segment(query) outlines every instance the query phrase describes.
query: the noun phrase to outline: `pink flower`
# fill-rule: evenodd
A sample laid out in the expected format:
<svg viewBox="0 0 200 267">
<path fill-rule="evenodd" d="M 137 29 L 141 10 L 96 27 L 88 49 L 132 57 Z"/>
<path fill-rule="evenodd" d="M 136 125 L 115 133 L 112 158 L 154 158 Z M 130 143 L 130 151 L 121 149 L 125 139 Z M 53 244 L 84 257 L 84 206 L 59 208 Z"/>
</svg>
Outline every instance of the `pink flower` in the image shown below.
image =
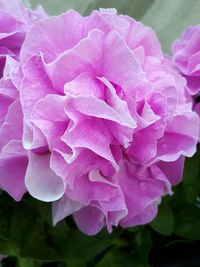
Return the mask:
<svg viewBox="0 0 200 267">
<path fill-rule="evenodd" d="M 44 201 L 58 201 L 53 204 L 54 223 L 71 214 L 82 231 L 88 234 L 95 234 L 105 226 L 111 231 L 113 226 L 121 225 L 125 227 L 148 223 L 155 217 L 162 196 L 167 193 L 171 193 L 171 185 L 180 182 L 184 156 L 191 156 L 195 153 L 199 127 L 198 115 L 192 111 L 192 101 L 186 90 L 186 82 L 163 56 L 159 43 L 153 31 L 130 17 L 118 15 L 114 9 L 103 10 L 95 11 L 88 17 L 83 17 L 73 11 L 35 23 L 27 35 L 20 54 L 21 66 L 23 77 L 20 87 L 20 95 L 24 117 L 23 145 L 29 152 L 29 161 L 25 179 L 26 187 L 32 196 Z"/>
<path fill-rule="evenodd" d="M 6 65 L 4 71 L 4 77 L 0 81 L 0 103 L 1 107 L 0 118 L 0 181 L 0 188 L 6 191 L 18 202 L 26 191 L 24 182 L 24 178 L 27 166 L 28 161 L 27 154 L 22 145 L 23 117 L 21 106 L 19 98 L 19 92 L 16 87 L 11 78 L 14 73 L 17 67 L 17 62 L 13 59 L 7 56 Z"/>
<path fill-rule="evenodd" d="M 0 0 L 0 58 L 0 78 L 3 73 L 3 69 L 5 62 L 5 55 L 9 55 L 15 58 L 18 58 L 22 43 L 23 43 L 27 30 L 29 29 L 33 22 L 46 17 L 46 15 L 41 7 L 38 7 L 36 11 L 32 11 L 24 7 L 19 0 L 14 0 L 10 1 L 6 0 Z"/>
<path fill-rule="evenodd" d="M 188 86 L 188 90 L 191 95 L 193 95 L 197 94 L 200 90 L 200 27 L 199 25 L 197 26 L 193 26 L 189 27 L 183 32 L 181 37 L 175 41 L 172 47 L 173 57 L 174 55 L 174 60 L 178 68 L 183 75 L 187 78 Z"/>
<path fill-rule="evenodd" d="M 19 92 L 17 88 L 19 85 L 18 63 L 19 53 L 27 31 L 30 27 L 32 23 L 39 19 L 46 16 L 40 7 L 36 12 L 29 10 L 22 6 L 20 2 L 16 0 L 9 1 L 5 0 L 0 0 L 0 79 L 0 148 L 0 188 L 8 192 L 18 202 L 26 191 L 24 179 L 28 161 L 27 154 L 22 145 L 23 117 L 19 96 Z"/>
<path fill-rule="evenodd" d="M 72 213 L 77 224 L 86 234 L 94 234 L 107 224 L 109 232 L 114 225 L 130 226 L 147 223 L 156 215 L 158 203 L 163 195 L 171 192 L 170 186 L 180 181 L 184 156 L 191 156 L 195 153 L 199 126 L 198 116 L 192 110 L 192 102 L 185 89 L 185 80 L 178 75 L 163 56 L 155 34 L 148 28 L 126 16 L 117 16 L 116 10 L 107 10 L 95 11 L 88 17 L 83 18 L 78 13 L 71 11 L 57 17 L 50 18 L 34 25 L 28 34 L 21 50 L 22 71 L 24 76 L 20 90 L 25 123 L 23 142 L 26 149 L 30 150 L 29 163 L 25 179 L 28 191 L 36 198 L 45 201 L 61 200 L 53 204 L 54 223 Z"/>
</svg>

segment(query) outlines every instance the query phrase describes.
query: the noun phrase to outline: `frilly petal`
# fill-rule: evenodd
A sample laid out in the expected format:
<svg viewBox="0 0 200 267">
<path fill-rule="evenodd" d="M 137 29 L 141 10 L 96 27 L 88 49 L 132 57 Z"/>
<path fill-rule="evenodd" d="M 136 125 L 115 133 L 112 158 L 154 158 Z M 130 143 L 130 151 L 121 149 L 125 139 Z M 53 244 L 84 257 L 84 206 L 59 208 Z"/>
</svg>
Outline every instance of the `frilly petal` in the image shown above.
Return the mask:
<svg viewBox="0 0 200 267">
<path fill-rule="evenodd" d="M 65 191 L 65 186 L 62 178 L 56 175 L 54 171 L 50 169 L 49 164 L 49 155 L 39 155 L 32 153 L 30 153 L 29 157 L 29 161 L 25 177 L 25 184 L 28 191 L 34 198 L 47 202 L 55 201 L 56 200 L 60 199 L 63 195 Z"/>
</svg>

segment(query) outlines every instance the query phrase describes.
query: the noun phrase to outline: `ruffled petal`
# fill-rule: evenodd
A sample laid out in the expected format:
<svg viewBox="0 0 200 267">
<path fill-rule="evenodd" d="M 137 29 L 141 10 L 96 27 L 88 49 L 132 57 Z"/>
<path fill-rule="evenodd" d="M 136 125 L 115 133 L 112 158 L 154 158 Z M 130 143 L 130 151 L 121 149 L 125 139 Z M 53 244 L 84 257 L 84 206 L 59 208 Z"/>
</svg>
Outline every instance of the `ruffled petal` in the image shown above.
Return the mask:
<svg viewBox="0 0 200 267">
<path fill-rule="evenodd" d="M 46 62 L 50 62 L 54 60 L 58 55 L 66 50 L 71 48 L 75 45 L 80 41 L 82 37 L 83 27 L 83 19 L 76 11 L 71 10 L 66 13 L 59 16 L 52 17 L 48 19 L 41 21 L 37 22 L 30 30 L 27 35 L 22 47 L 21 56 L 21 61 L 24 62 L 29 58 L 35 55 L 38 56 L 41 52 Z M 66 32 L 68 34 L 62 34 Z M 37 40 L 37 42 L 34 41 Z"/>
<path fill-rule="evenodd" d="M 59 91 L 63 91 L 65 83 L 69 82 L 74 79 L 83 72 L 90 72 L 94 76 L 98 76 L 100 75 L 102 55 L 103 53 L 103 40 L 104 34 L 102 31 L 95 29 L 90 32 L 87 37 L 82 39 L 77 45 L 70 49 L 60 54 L 54 61 L 50 63 L 45 65 L 46 70 L 55 88 Z M 60 70 L 60 69 L 64 69 L 64 75 Z"/>
<path fill-rule="evenodd" d="M 43 201 L 48 202 L 54 201 L 60 199 L 63 195 L 65 191 L 65 186 L 62 178 L 56 175 L 54 171 L 50 169 L 49 164 L 49 155 L 39 155 L 32 153 L 30 153 L 29 157 L 29 161 L 25 177 L 25 184 L 29 193 L 35 198 L 36 198 Z"/>
<path fill-rule="evenodd" d="M 28 163 L 28 159 L 20 141 L 11 141 L 5 146 L 4 147 L 0 154 L 0 168 L 1 172 L 0 177 L 0 187 L 4 190 L 8 192 L 16 201 L 20 201 L 22 197 L 27 190 L 24 183 L 24 178 L 26 170 Z"/>
</svg>

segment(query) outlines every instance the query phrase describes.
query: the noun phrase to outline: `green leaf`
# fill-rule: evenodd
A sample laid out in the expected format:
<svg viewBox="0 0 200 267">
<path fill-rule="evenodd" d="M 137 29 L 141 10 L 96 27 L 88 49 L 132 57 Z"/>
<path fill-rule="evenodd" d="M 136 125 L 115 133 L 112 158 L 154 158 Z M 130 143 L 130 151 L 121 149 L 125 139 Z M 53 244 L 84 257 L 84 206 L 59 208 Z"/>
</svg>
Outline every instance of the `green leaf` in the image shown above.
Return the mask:
<svg viewBox="0 0 200 267">
<path fill-rule="evenodd" d="M 4 238 L 8 238 L 9 234 L 10 225 L 12 210 L 12 205 L 10 201 L 7 201 L 11 199 L 7 197 L 7 194 L 3 193 L 0 196 L 0 237 Z"/>
<path fill-rule="evenodd" d="M 95 266 L 96 267 L 134 267 L 144 267 L 144 266 L 139 259 L 136 253 L 132 252 L 133 253 L 129 253 L 124 251 L 113 249 L 114 250 L 110 250 Z"/>
<path fill-rule="evenodd" d="M 66 236 L 61 244 L 62 253 L 66 259 L 75 260 L 81 260 L 81 261 L 90 259 L 94 257 L 109 247 L 113 242 L 117 236 L 117 233 L 109 234 L 106 229 L 100 232 L 100 233 L 95 236 L 87 236 L 81 232 L 77 229 L 73 229 L 66 233 Z"/>
<path fill-rule="evenodd" d="M 58 260 L 62 258 L 62 256 L 60 252 L 51 244 L 51 240 L 46 231 L 46 226 L 41 219 L 37 219 L 39 220 L 34 221 L 32 225 L 30 225 L 29 232 L 24 238 L 23 242 L 21 243 L 21 247 L 20 249 L 21 253 L 21 257 L 28 257 L 36 259 L 47 260 Z"/>
<path fill-rule="evenodd" d="M 31 267 L 38 267 L 38 265 L 36 265 L 35 261 L 33 259 L 25 258 L 18 258 L 18 267 L 28 267 L 26 266 Z"/>
<path fill-rule="evenodd" d="M 177 213 L 175 219 L 175 227 L 174 232 L 178 235 L 182 237 L 194 240 L 200 240 L 200 209 L 194 205 L 190 204 L 187 204 L 183 203 L 182 207 L 178 208 L 180 209 L 175 212 Z"/>
<path fill-rule="evenodd" d="M 151 249 L 152 245 L 152 242 L 150 234 L 148 230 L 144 229 L 143 231 L 139 231 L 135 236 L 134 241 L 134 246 L 142 262 L 145 262 L 143 263 L 148 264 L 149 253 Z"/>
<path fill-rule="evenodd" d="M 15 245 L 8 240 L 0 238 L 0 254 L 12 256 L 17 256 L 19 252 L 18 251 L 18 250 Z"/>
<path fill-rule="evenodd" d="M 157 217 L 150 223 L 151 228 L 158 232 L 159 233 L 167 236 L 172 234 L 174 226 L 174 223 L 173 214 L 170 208 L 167 204 L 163 203 L 159 206 Z"/>
<path fill-rule="evenodd" d="M 127 228 L 126 230 L 129 230 L 127 231 L 135 233 L 143 229 L 144 226 L 142 225 L 138 226 L 136 226 Z"/>
<path fill-rule="evenodd" d="M 19 258 L 32 258 L 40 260 L 50 260 L 54 261 L 58 260 L 65 261 L 84 261 L 93 258 L 106 249 L 113 243 L 118 235 L 118 231 L 116 231 L 112 234 L 110 234 L 105 230 L 95 236 L 90 237 L 82 233 L 72 224 L 72 228 L 71 230 L 64 220 L 54 227 L 49 223 L 48 216 L 44 216 L 43 211 L 49 213 L 49 208 L 50 204 L 44 206 L 40 201 L 34 200 L 29 196 L 27 194 L 24 199 L 19 203 L 14 202 L 7 194 L 3 193 L 0 197 L 0 213 L 1 217 L 0 224 L 0 253 L 10 255 L 15 255 Z"/>
<path fill-rule="evenodd" d="M 43 260 L 70 260 L 83 261 L 94 257 L 110 246 L 116 237 L 115 233 L 111 235 L 104 231 L 95 236 L 90 237 L 83 234 L 78 229 L 74 229 L 68 230 L 67 226 L 61 237 L 60 232 L 59 225 L 54 228 L 47 225 L 43 225 L 42 222 L 38 223 L 30 229 L 30 233 L 27 237 L 21 249 L 22 256 L 27 257 L 31 257 Z M 38 244 L 37 246 L 34 244 Z"/>
<path fill-rule="evenodd" d="M 23 202 L 20 203 L 13 203 L 13 210 L 11 218 L 11 222 L 9 232 L 9 237 L 16 246 L 16 247 L 20 248 L 26 238 L 29 234 L 30 233 L 31 225 L 36 223 L 37 219 L 37 213 L 34 209 L 30 210 Z"/>
<path fill-rule="evenodd" d="M 190 203 L 196 204 L 197 200 L 197 198 L 200 194 L 200 185 L 199 181 L 200 173 L 200 151 L 199 151 L 191 158 L 186 159 L 184 171 L 183 180 L 183 184 L 182 184 L 185 197 L 187 202 Z"/>
<path fill-rule="evenodd" d="M 199 151 L 191 158 L 187 158 L 185 161 L 184 170 L 183 179 L 183 183 L 186 185 L 190 185 L 194 183 L 197 178 L 198 180 L 198 174 L 200 170 L 200 151 Z"/>
<path fill-rule="evenodd" d="M 200 195 L 200 184 L 199 179 L 197 179 L 192 183 L 194 184 L 186 185 L 188 184 L 183 184 L 184 193 L 186 198 L 186 200 L 189 204 L 190 203 L 196 204 L 198 195 Z"/>
</svg>

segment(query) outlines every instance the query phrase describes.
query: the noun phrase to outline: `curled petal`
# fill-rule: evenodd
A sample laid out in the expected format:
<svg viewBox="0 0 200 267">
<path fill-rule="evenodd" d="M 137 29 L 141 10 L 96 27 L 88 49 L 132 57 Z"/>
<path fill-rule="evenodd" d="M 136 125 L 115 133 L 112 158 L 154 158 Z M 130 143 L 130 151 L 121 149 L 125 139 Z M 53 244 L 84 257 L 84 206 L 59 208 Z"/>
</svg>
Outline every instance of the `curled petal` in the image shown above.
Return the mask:
<svg viewBox="0 0 200 267">
<path fill-rule="evenodd" d="M 30 153 L 28 166 L 25 177 L 25 184 L 30 194 L 34 197 L 38 199 L 43 201 L 48 202 L 54 201 L 60 199 L 63 195 L 65 191 L 65 186 L 62 178 L 56 175 L 54 171 L 50 169 L 49 164 L 49 155 L 39 155 L 32 153 Z"/>
</svg>

